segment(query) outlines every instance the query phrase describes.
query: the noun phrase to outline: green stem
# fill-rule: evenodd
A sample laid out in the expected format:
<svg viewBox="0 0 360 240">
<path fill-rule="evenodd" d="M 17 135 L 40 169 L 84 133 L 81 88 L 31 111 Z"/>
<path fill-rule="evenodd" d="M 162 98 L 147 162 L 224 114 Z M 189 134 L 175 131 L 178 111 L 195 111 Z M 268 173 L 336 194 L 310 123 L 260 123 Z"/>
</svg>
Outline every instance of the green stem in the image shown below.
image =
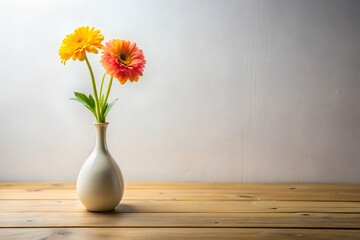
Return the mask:
<svg viewBox="0 0 360 240">
<path fill-rule="evenodd" d="M 107 101 L 110 91 L 112 85 L 113 77 L 112 75 L 110 78 L 110 79 L 107 91 L 104 102 L 105 106 L 107 102 Z"/>
<path fill-rule="evenodd" d="M 102 78 L 101 85 L 99 94 L 99 98 L 101 99 L 103 86 L 104 79 L 106 75 L 106 73 L 105 71 Z"/>
<path fill-rule="evenodd" d="M 100 113 L 98 97 L 97 92 L 95 80 L 93 72 L 88 59 L 86 55 L 85 54 L 85 58 L 91 77 L 92 83 L 94 94 L 95 99 L 96 113 L 96 118 L 99 123 L 100 121 Z"/>
</svg>

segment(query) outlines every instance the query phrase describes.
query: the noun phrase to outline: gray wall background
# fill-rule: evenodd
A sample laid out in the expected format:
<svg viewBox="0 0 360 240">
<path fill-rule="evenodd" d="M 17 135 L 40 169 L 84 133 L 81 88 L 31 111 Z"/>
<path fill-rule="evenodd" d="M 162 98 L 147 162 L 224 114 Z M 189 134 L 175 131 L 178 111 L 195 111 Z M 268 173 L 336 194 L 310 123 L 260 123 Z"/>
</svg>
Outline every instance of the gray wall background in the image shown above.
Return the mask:
<svg viewBox="0 0 360 240">
<path fill-rule="evenodd" d="M 58 51 L 62 39 L 79 26 L 89 25 L 101 30 L 107 40 L 117 37 L 137 42 L 144 52 L 147 62 L 144 75 L 138 83 L 121 85 L 115 81 L 110 98 L 119 100 L 109 114 L 108 146 L 123 172 L 126 181 L 297 182 L 316 183 L 360 183 L 360 82 L 359 75 L 360 53 L 360 1 L 340 0 L 296 0 L 188 1 L 184 0 L 164 1 L 157 0 L 129 1 L 106 0 L 100 1 L 70 1 L 10 0 L 0 2 L 1 53 L 0 62 L 0 181 L 74 181 L 83 163 L 92 150 L 94 143 L 93 117 L 83 106 L 69 100 L 73 91 L 91 92 L 90 78 L 85 62 L 70 61 L 64 67 L 60 62 Z M 98 62 L 100 55 L 93 55 L 89 57 L 99 81 L 103 71 Z"/>
</svg>

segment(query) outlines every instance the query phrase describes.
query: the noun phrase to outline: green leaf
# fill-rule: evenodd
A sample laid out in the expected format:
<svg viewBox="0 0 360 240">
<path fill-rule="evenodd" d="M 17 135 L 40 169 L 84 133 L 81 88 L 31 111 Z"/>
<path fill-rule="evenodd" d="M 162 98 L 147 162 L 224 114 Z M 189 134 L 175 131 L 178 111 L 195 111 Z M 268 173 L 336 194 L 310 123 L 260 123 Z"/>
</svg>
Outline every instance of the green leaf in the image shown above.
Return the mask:
<svg viewBox="0 0 360 240">
<path fill-rule="evenodd" d="M 119 98 L 116 99 L 109 104 L 106 104 L 104 113 L 103 114 L 104 118 L 105 118 L 110 110 L 114 104 L 118 99 Z"/>
<path fill-rule="evenodd" d="M 85 94 L 77 92 L 74 92 L 76 98 L 71 98 L 69 99 L 74 100 L 82 104 L 91 111 L 94 115 L 96 118 L 95 101 L 94 99 L 90 94 L 88 98 Z"/>
<path fill-rule="evenodd" d="M 88 99 L 89 106 L 93 109 L 95 109 L 95 101 L 92 95 L 90 93 Z"/>
<path fill-rule="evenodd" d="M 78 101 L 80 103 L 84 105 L 87 105 L 86 101 L 84 101 L 84 99 L 80 97 L 75 94 L 76 98 L 69 98 L 72 100 Z"/>
<path fill-rule="evenodd" d="M 90 105 L 88 101 L 88 98 L 85 94 L 77 92 L 74 92 L 75 95 L 77 99 L 81 102 L 86 106 L 89 106 L 90 108 Z"/>
</svg>

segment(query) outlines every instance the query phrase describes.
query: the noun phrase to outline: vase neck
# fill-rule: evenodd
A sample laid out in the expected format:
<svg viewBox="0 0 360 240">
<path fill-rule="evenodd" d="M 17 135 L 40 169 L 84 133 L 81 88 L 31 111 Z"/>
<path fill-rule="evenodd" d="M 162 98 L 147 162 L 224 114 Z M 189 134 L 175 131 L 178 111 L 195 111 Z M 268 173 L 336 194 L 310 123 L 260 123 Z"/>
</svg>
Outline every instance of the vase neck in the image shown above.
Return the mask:
<svg viewBox="0 0 360 240">
<path fill-rule="evenodd" d="M 95 128 L 96 132 L 96 139 L 95 150 L 102 151 L 107 151 L 106 135 L 106 131 L 107 129 L 108 123 L 94 123 Z"/>
</svg>

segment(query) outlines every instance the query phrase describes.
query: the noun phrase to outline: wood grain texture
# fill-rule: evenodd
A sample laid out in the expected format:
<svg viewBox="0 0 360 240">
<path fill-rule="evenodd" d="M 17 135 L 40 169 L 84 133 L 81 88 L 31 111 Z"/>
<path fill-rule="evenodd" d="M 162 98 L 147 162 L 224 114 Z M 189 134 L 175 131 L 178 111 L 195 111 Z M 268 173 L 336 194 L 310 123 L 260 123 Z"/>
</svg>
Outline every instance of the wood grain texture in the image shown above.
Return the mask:
<svg viewBox="0 0 360 240">
<path fill-rule="evenodd" d="M 225 205 L 223 201 L 161 201 L 145 200 L 141 201 L 137 200 L 123 200 L 116 209 L 116 212 L 131 213 L 178 213 L 195 213 L 218 212 L 228 213 L 241 212 L 269 212 L 271 213 L 282 212 L 297 213 L 295 212 L 332 213 L 360 213 L 360 202 L 326 202 L 292 201 L 227 201 Z M 0 200 L 0 213 L 9 212 L 81 212 L 85 211 L 84 206 L 77 200 Z"/>
<path fill-rule="evenodd" d="M 0 239 L 131 239 L 281 239 L 360 239 L 360 185 L 298 184 L 248 184 L 226 183 L 126 183 L 125 198 L 114 212 L 94 213 L 86 211 L 77 198 L 74 183 L 23 183 L 0 183 Z"/>
<path fill-rule="evenodd" d="M 16 227 L 46 227 L 50 226 L 55 227 L 217 227 L 259 227 L 312 228 L 360 228 L 360 214 L 324 213 L 115 213 L 70 212 L 50 212 L 46 213 L 42 212 L 30 212 L 28 213 L 0 213 L 0 226 L 5 228 Z"/>
<path fill-rule="evenodd" d="M 230 239 L 272 240 L 276 239 L 293 240 L 305 239 L 310 240 L 360 240 L 360 231 L 356 230 L 303 229 L 276 229 L 260 228 L 256 229 L 250 228 L 180 228 L 69 228 L 44 228 L 28 229 L 18 228 L 16 229 L 0 229 L 0 239 L 4 239 L 21 240 L 25 239 L 38 240 L 67 240 L 71 239 L 82 240 L 97 240 L 101 239 L 112 240 L 124 239 L 131 240 L 140 240 L 147 239 L 153 240 L 184 239 L 205 239 L 209 240 Z"/>
<path fill-rule="evenodd" d="M 200 189 L 204 190 L 211 189 L 234 189 L 269 190 L 289 189 L 289 188 L 301 190 L 311 190 L 316 191 L 322 189 L 332 191 L 346 190 L 355 191 L 360 191 L 360 184 L 289 184 L 257 183 L 221 183 L 199 182 L 130 182 L 126 182 L 125 185 L 126 188 L 138 188 L 145 189 L 143 188 L 158 189 Z M 47 188 L 51 189 L 68 188 L 73 189 L 76 187 L 76 183 L 72 182 L 0 182 L 0 189 L 6 189 L 11 188 L 20 189 Z"/>
<path fill-rule="evenodd" d="M 141 188 L 141 184 L 128 184 L 124 196 L 124 200 L 182 200 L 187 201 L 191 200 L 212 201 L 249 201 L 272 200 L 295 201 L 360 201 L 360 185 L 351 184 L 347 185 L 340 185 L 318 184 L 313 186 L 310 184 L 275 184 L 273 189 L 271 184 L 229 184 L 229 187 L 223 187 L 227 184 L 216 184 L 211 187 L 211 184 L 187 183 L 181 189 L 180 184 L 170 183 L 166 183 L 162 185 L 156 182 L 152 188 L 150 183 Z M 46 183 L 42 184 L 32 183 L 25 184 L 20 182 L 18 188 L 15 183 L 3 183 L 0 187 L 0 199 L 77 199 L 75 187 L 73 184 L 63 183 Z M 200 187 L 204 184 L 204 188 Z"/>
</svg>

